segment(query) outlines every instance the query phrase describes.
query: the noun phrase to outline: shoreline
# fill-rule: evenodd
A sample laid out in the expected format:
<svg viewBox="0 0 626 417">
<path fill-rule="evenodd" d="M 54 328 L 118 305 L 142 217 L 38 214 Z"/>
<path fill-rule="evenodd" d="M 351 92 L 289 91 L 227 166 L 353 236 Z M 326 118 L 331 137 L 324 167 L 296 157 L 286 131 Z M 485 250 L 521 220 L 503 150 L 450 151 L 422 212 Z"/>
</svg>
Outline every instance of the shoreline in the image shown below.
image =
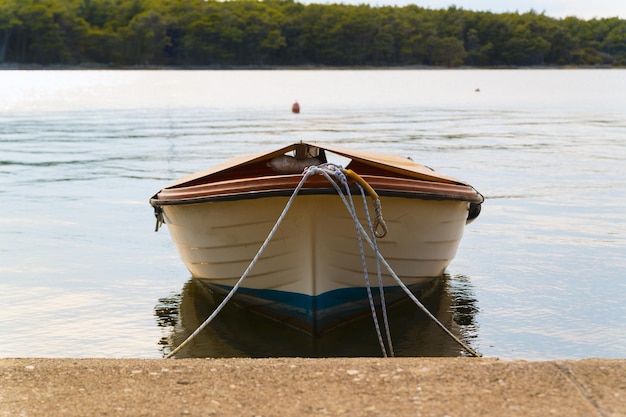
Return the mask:
<svg viewBox="0 0 626 417">
<path fill-rule="evenodd" d="M 558 66 L 541 65 L 533 66 L 490 66 L 480 67 L 474 66 L 446 67 L 421 65 L 399 66 L 334 66 L 314 65 L 292 66 L 253 65 L 241 66 L 225 66 L 221 65 L 207 66 L 172 66 L 150 65 L 140 66 L 134 65 L 130 66 L 95 64 L 63 65 L 51 65 L 8 63 L 0 63 L 0 71 L 7 70 L 31 71 L 36 70 L 64 71 L 77 70 L 109 70 L 113 71 L 152 70 L 157 71 L 161 70 L 180 71 L 244 71 L 248 70 L 261 71 L 278 71 L 282 70 L 305 71 L 364 71 L 373 70 L 377 71 L 422 70 L 427 71 L 438 70 L 453 71 L 476 70 L 593 70 L 626 69 L 626 66 L 601 65 L 589 66 L 576 65 Z"/>
<path fill-rule="evenodd" d="M 626 416 L 626 359 L 555 360 L 542 362 L 512 361 L 484 358 L 339 358 L 313 359 L 302 358 L 232 359 L 82 359 L 0 358 L 0 416 L 101 415 L 126 416 L 202 416 L 225 415 L 260 416 L 320 416 L 324 415 L 379 416 L 522 416 L 615 417 Z"/>
</svg>

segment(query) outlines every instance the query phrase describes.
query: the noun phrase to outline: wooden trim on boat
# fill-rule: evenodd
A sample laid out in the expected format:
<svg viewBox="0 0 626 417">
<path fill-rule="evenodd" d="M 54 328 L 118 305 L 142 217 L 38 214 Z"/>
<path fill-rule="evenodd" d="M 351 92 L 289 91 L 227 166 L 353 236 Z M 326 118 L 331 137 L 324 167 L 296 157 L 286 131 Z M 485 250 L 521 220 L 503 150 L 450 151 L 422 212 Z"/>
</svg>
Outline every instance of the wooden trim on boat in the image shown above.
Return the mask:
<svg viewBox="0 0 626 417">
<path fill-rule="evenodd" d="M 308 143 L 300 142 L 269 152 L 264 152 L 241 156 L 223 162 L 206 170 L 194 173 L 179 179 L 166 188 L 173 188 L 190 183 L 199 184 L 204 182 L 209 178 L 222 177 L 235 174 L 238 178 L 242 172 L 246 172 L 245 177 L 250 167 L 262 168 L 266 171 L 270 170 L 266 166 L 273 158 L 294 151 L 301 146 L 318 149 L 321 153 L 326 151 L 350 159 L 351 163 L 346 168 L 350 168 L 362 175 L 366 172 L 360 170 L 364 167 L 372 171 L 392 173 L 396 176 L 402 176 L 419 180 L 448 183 L 452 184 L 465 183 L 457 179 L 433 170 L 426 166 L 416 163 L 409 159 L 394 155 L 352 150 L 326 144 L 312 142 Z"/>
<path fill-rule="evenodd" d="M 155 206 L 185 204 L 191 204 L 216 200 L 233 200 L 251 198 L 259 198 L 280 195 L 291 195 L 301 180 L 303 175 L 293 174 L 226 180 L 203 184 L 163 189 L 152 198 L 151 204 Z M 412 198 L 448 200 L 457 200 L 480 204 L 484 201 L 482 195 L 470 186 L 466 185 L 433 182 L 413 179 L 370 175 L 362 175 L 363 179 L 374 188 L 380 196 L 398 196 Z M 324 194 L 337 193 L 332 185 L 322 176 L 310 176 L 302 187 L 302 194 Z M 355 183 L 349 180 L 352 192 L 357 190 Z"/>
</svg>

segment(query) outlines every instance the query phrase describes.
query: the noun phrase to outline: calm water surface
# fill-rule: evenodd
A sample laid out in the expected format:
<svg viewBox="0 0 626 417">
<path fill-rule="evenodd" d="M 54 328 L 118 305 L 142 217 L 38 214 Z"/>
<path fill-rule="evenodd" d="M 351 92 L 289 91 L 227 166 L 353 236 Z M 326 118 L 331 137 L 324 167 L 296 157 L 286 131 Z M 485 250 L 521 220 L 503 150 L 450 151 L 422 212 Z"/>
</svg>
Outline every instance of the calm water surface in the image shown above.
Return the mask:
<svg viewBox="0 0 626 417">
<path fill-rule="evenodd" d="M 599 357 L 624 357 L 626 330 L 626 70 L 477 71 L 0 71 L 0 292 L 2 300 L 0 357 L 162 357 L 210 313 L 212 297 L 196 285 L 180 261 L 166 230 L 156 233 L 148 198 L 172 180 L 235 155 L 282 146 L 299 139 L 401 154 L 471 183 L 487 197 L 480 218 L 467 228 L 457 255 L 442 283 L 425 298 L 430 309 L 454 332 L 485 356 L 531 359 Z M 312 345 L 299 336 L 232 307 L 183 354 L 187 356 L 378 355 L 379 350 L 370 321 L 359 322 Z M 460 350 L 408 304 L 392 311 L 395 348 L 398 355 L 460 355 Z M 294 116 L 289 110 L 294 99 L 300 101 L 302 113 Z"/>
</svg>

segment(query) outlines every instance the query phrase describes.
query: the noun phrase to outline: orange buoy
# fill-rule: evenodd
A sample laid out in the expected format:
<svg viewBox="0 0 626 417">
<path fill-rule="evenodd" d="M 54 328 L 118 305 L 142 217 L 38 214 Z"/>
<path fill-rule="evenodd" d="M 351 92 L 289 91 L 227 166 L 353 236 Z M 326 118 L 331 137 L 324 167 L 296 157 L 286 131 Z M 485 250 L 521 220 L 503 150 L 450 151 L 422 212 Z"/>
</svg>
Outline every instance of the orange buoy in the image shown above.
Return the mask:
<svg viewBox="0 0 626 417">
<path fill-rule="evenodd" d="M 297 101 L 293 103 L 292 108 L 292 112 L 297 114 L 298 113 L 300 112 L 300 106 L 298 102 Z"/>
</svg>

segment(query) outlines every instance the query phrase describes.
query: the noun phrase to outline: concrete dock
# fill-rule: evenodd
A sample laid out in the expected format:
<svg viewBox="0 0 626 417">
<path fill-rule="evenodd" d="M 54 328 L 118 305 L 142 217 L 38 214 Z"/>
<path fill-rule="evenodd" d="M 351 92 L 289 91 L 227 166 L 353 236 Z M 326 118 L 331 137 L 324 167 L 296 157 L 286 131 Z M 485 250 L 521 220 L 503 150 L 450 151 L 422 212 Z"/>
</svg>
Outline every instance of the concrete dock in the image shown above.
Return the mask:
<svg viewBox="0 0 626 417">
<path fill-rule="evenodd" d="M 183 359 L 179 360 L 103 359 L 25 359 L 0 359 L 0 416 L 326 416 L 516 416 L 611 417 L 626 416 L 626 360 L 596 359 L 535 362 L 464 358 L 339 358 L 317 359 L 293 358 L 258 359 Z"/>
</svg>

